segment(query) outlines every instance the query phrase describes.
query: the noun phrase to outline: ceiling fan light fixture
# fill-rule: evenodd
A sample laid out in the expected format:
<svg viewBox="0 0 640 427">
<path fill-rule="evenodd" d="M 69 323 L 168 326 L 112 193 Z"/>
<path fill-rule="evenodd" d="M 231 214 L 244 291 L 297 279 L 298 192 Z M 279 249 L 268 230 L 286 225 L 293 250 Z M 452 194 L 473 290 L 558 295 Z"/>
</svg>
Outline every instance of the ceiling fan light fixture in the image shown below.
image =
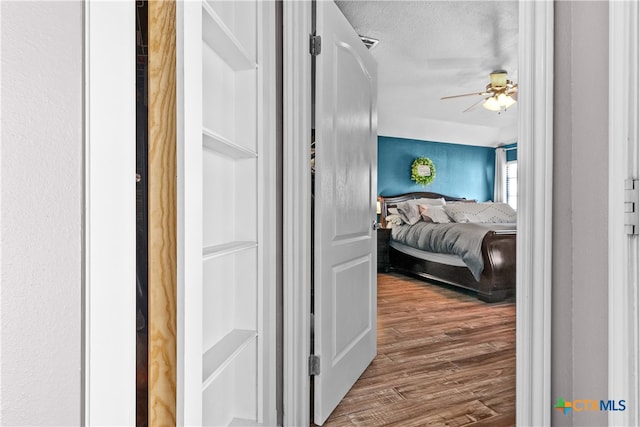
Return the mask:
<svg viewBox="0 0 640 427">
<path fill-rule="evenodd" d="M 496 97 L 495 96 L 491 96 L 487 98 L 486 99 L 482 104 L 485 109 L 492 111 L 496 111 L 496 112 L 501 110 L 501 107 Z"/>
<path fill-rule="evenodd" d="M 506 109 L 507 109 L 516 103 L 512 96 L 503 93 L 498 95 L 498 103 Z"/>
<path fill-rule="evenodd" d="M 496 112 L 507 109 L 516 103 L 512 96 L 501 93 L 496 95 L 488 97 L 482 104 L 485 109 Z"/>
<path fill-rule="evenodd" d="M 490 73 L 490 81 L 485 90 L 481 92 L 469 93 L 442 97 L 441 100 L 459 98 L 471 96 L 481 96 L 485 97 L 468 108 L 464 112 L 470 111 L 482 102 L 483 107 L 488 110 L 500 113 L 501 111 L 505 111 L 516 103 L 516 98 L 518 85 L 508 78 L 508 73 L 504 70 L 496 70 Z"/>
</svg>

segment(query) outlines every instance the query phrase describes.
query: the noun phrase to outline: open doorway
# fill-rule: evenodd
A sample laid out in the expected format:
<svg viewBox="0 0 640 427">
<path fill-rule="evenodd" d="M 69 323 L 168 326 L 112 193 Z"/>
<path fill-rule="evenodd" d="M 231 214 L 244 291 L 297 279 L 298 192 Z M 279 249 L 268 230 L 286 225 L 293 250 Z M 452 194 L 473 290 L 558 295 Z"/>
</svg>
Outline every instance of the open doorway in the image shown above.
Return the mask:
<svg viewBox="0 0 640 427">
<path fill-rule="evenodd" d="M 551 157 L 551 122 L 550 118 L 552 69 L 548 42 L 552 36 L 553 6 L 546 4 L 520 2 L 518 16 L 518 37 L 521 50 L 518 60 L 520 71 L 525 70 L 519 79 L 519 86 L 529 95 L 519 100 L 518 116 L 524 118 L 525 125 L 519 129 L 518 135 L 519 172 L 518 181 L 522 190 L 518 195 L 520 209 L 518 213 L 518 257 L 516 302 L 519 312 L 517 325 L 518 335 L 518 365 L 516 370 L 518 378 L 517 402 L 519 423 L 531 424 L 542 423 L 550 416 L 544 409 L 549 382 L 548 360 L 550 299 L 549 294 L 549 251 L 542 248 L 548 248 L 551 231 L 548 219 L 551 205 L 550 193 L 543 191 L 533 191 L 533 188 L 550 188 L 551 176 L 546 173 Z M 294 372 L 293 380 L 285 380 L 285 408 L 302 408 L 291 413 L 292 419 L 302 420 L 306 408 L 289 392 L 303 384 L 302 377 L 294 375 L 298 367 L 292 365 L 290 370 Z M 285 359 L 297 360 L 295 355 L 304 356 L 301 351 L 305 348 L 288 329 L 285 323 Z M 285 55 L 285 76 L 293 70 L 306 68 L 304 57 Z M 304 273 L 305 267 L 300 256 L 294 255 L 285 260 L 285 269 L 290 268 L 293 274 Z M 300 307 L 305 307 L 304 292 L 293 291 L 290 283 L 285 283 L 285 298 L 291 298 L 300 302 Z M 285 22 L 288 16 L 304 17 L 306 11 L 304 5 L 285 7 Z M 537 69 L 533 67 L 534 52 L 545 57 L 545 67 Z M 295 224 L 287 229 L 299 230 L 301 242 L 305 239 L 305 224 Z M 285 94 L 285 107 L 288 101 L 295 105 L 305 97 Z M 290 33 L 285 32 L 285 46 L 287 46 L 287 37 L 297 29 L 306 32 L 305 24 L 293 25 Z M 305 129 L 304 110 L 300 114 L 290 113 L 290 117 L 300 117 L 300 128 Z M 285 149 L 292 136 L 300 129 L 295 128 L 285 138 Z M 304 326 L 307 320 L 297 317 L 300 326 Z M 538 373 L 535 378 L 531 375 L 533 365 Z M 299 268 L 293 266 L 290 260 L 297 260 Z M 285 209 L 290 209 L 297 203 L 290 203 Z M 533 163 L 533 158 L 546 160 Z M 300 168 L 291 164 L 292 171 Z"/>
<path fill-rule="evenodd" d="M 336 3 L 355 30 L 369 42 L 370 51 L 378 64 L 378 195 L 383 196 L 378 241 L 379 262 L 395 273 L 379 275 L 378 356 L 327 421 L 329 426 L 353 420 L 370 424 L 412 420 L 452 422 L 458 417 L 515 422 L 515 244 L 516 212 L 506 201 L 515 202 L 517 123 L 517 82 L 518 2 L 476 2 L 400 3 L 343 1 Z M 478 233 L 501 232 L 500 242 L 486 243 L 484 268 L 472 277 L 473 261 L 454 256 L 470 254 L 471 250 L 445 243 L 447 236 L 458 229 L 479 228 Z M 485 301 L 504 301 L 498 304 L 469 301 L 465 289 Z M 500 211 L 491 218 L 480 219 L 478 215 L 488 209 Z M 491 102 L 503 98 L 512 102 L 496 108 Z M 422 175 L 413 170 L 418 162 L 429 172 Z M 410 409 L 430 408 L 421 418 Z M 508 267 L 494 265 L 493 258 L 499 257 Z M 444 284 L 453 285 L 454 292 L 442 292 Z M 414 381 L 426 374 L 429 385 Z M 411 280 L 406 274 L 426 279 L 422 282 Z M 410 205 L 417 199 L 425 201 L 420 207 Z M 486 249 L 501 244 L 500 250 Z"/>
</svg>

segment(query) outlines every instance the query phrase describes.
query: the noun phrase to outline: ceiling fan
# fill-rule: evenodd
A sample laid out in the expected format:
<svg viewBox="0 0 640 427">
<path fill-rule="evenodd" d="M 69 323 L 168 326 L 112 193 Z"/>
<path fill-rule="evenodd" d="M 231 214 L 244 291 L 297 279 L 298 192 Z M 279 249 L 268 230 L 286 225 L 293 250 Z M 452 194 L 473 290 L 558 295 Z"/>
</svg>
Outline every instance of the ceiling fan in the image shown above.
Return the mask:
<svg viewBox="0 0 640 427">
<path fill-rule="evenodd" d="M 508 73 L 504 70 L 495 70 L 490 73 L 490 82 L 486 87 L 485 91 L 465 94 L 442 97 L 441 100 L 472 96 L 484 96 L 485 98 L 480 100 L 465 110 L 464 112 L 470 111 L 482 102 L 483 107 L 489 110 L 499 112 L 507 109 L 516 103 L 517 97 L 517 85 L 508 79 Z"/>
</svg>

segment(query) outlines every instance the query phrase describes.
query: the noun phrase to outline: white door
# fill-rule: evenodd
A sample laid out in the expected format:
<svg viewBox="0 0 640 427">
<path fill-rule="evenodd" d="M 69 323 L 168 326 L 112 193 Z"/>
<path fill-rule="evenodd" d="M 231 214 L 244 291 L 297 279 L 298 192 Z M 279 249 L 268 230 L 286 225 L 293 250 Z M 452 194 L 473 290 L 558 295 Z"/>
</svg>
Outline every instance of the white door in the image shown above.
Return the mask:
<svg viewBox="0 0 640 427">
<path fill-rule="evenodd" d="M 275 3 L 254 0 L 239 2 L 205 0 L 178 3 L 177 17 L 178 115 L 179 134 L 178 167 L 179 222 L 178 361 L 178 425 L 275 425 L 275 364 L 274 359 L 275 257 L 275 173 L 275 101 L 274 94 Z"/>
<path fill-rule="evenodd" d="M 314 354 L 320 358 L 320 373 L 314 377 L 314 423 L 322 424 L 376 355 L 376 231 L 371 227 L 376 217 L 377 161 L 377 66 L 371 55 L 334 2 L 319 1 L 317 5 L 317 33 L 321 38 L 321 52 L 316 58 L 316 150 L 314 258 L 314 315 L 315 319 Z"/>
</svg>

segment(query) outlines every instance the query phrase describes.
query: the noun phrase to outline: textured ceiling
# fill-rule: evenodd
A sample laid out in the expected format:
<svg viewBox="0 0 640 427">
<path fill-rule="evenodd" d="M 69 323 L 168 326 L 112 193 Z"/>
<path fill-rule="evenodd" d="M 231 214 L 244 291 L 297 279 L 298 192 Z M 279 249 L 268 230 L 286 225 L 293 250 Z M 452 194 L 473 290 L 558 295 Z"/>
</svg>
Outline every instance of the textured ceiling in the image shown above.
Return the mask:
<svg viewBox="0 0 640 427">
<path fill-rule="evenodd" d="M 379 134 L 383 135 L 436 141 L 491 146 L 515 141 L 517 134 L 517 104 L 501 114 L 486 110 L 479 105 L 470 112 L 462 112 L 483 97 L 474 96 L 450 100 L 439 100 L 444 96 L 484 91 L 491 70 L 506 69 L 510 79 L 517 83 L 518 1 L 335 1 L 358 34 L 381 40 L 371 52 L 378 64 L 379 85 L 378 104 Z"/>
</svg>

